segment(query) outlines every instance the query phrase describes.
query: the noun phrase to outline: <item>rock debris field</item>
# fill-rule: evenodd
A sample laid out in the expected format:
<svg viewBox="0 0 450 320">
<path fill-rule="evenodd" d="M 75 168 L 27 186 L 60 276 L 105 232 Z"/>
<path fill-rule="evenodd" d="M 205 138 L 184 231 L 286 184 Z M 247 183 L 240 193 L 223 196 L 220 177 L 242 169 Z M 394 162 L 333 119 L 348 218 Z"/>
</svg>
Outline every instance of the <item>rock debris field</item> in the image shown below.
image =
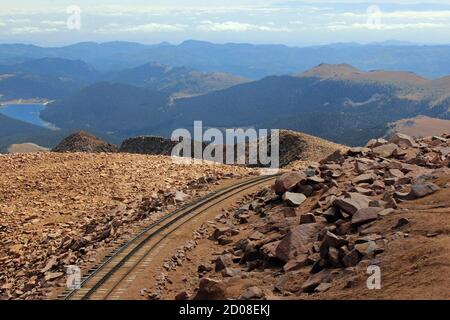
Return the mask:
<svg viewBox="0 0 450 320">
<path fill-rule="evenodd" d="M 170 157 L 121 154 L 45 153 L 0 155 L 0 299 L 46 299 L 54 289 L 65 285 L 65 270 L 68 265 L 84 266 L 96 261 L 98 252 L 110 246 L 115 239 L 130 236 L 145 224 L 181 204 L 207 192 L 223 179 L 241 178 L 255 172 L 246 168 L 207 164 L 180 165 L 172 163 Z"/>
<path fill-rule="evenodd" d="M 364 147 L 335 152 L 318 163 L 305 169 L 288 172 L 279 177 L 271 188 L 264 188 L 252 196 L 245 197 L 231 209 L 226 210 L 213 221 L 199 229 L 204 236 L 195 249 L 186 253 L 191 262 L 175 267 L 164 275 L 163 291 L 149 296 L 167 299 L 409 299 L 450 299 L 450 247 L 450 135 L 438 136 L 416 140 L 403 134 L 397 134 L 389 141 L 382 139 L 372 140 Z M 380 287 L 367 287 L 369 267 L 380 271 Z M 182 278 L 185 284 L 175 280 Z"/>
</svg>

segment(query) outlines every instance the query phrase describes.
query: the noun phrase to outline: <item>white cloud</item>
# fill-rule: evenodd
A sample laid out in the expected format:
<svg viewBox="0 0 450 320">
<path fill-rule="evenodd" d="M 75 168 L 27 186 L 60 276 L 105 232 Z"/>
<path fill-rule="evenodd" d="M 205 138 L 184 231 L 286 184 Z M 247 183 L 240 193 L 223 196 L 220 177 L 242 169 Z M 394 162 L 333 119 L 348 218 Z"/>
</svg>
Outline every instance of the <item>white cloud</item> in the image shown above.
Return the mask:
<svg viewBox="0 0 450 320">
<path fill-rule="evenodd" d="M 397 11 L 385 12 L 380 8 L 381 12 L 380 13 L 383 18 L 400 19 L 421 19 L 425 20 L 446 19 L 450 19 L 450 11 L 446 10 L 432 11 Z M 370 17 L 370 13 L 364 13 L 347 12 L 340 14 L 326 14 L 332 16 L 341 16 L 349 18 L 366 18 Z"/>
<path fill-rule="evenodd" d="M 279 8 L 268 5 L 249 5 L 218 5 L 213 3 L 206 5 L 195 4 L 189 5 L 182 5 L 178 4 L 174 5 L 109 5 L 90 6 L 84 11 L 91 14 L 109 16 L 133 16 L 137 15 L 172 16 L 206 15 L 219 14 L 253 13 L 270 14 L 270 13 L 288 11 L 288 8 Z"/>
<path fill-rule="evenodd" d="M 272 25 L 259 25 L 247 23 L 238 22 L 234 21 L 221 22 L 203 21 L 201 25 L 197 26 L 197 30 L 201 31 L 216 32 L 222 32 L 229 31 L 233 32 L 252 31 L 280 32 L 291 32 L 290 28 L 282 27 L 276 27 Z"/>
<path fill-rule="evenodd" d="M 187 26 L 182 24 L 168 24 L 152 23 L 148 23 L 150 24 L 146 24 L 130 27 L 125 29 L 125 31 L 136 32 L 169 32 L 184 31 Z"/>
<path fill-rule="evenodd" d="M 9 18 L 5 20 L 6 23 L 11 24 L 21 24 L 30 23 L 31 21 L 30 19 L 26 18 Z"/>
<path fill-rule="evenodd" d="M 67 24 L 67 22 L 65 21 L 49 20 L 43 20 L 45 21 L 41 21 L 41 25 L 42 24 L 50 26 L 66 26 Z"/>
<path fill-rule="evenodd" d="M 449 27 L 445 24 L 435 23 L 404 23 L 382 24 L 357 23 L 347 24 L 343 23 L 341 24 L 328 25 L 328 29 L 334 31 L 356 29 L 382 30 L 393 30 L 416 29 L 423 29 L 442 28 Z"/>
<path fill-rule="evenodd" d="M 10 33 L 15 34 L 38 33 L 53 32 L 60 31 L 56 28 L 42 28 L 31 26 L 23 26 L 21 27 L 15 27 L 9 30 Z"/>
<path fill-rule="evenodd" d="M 116 23 L 112 23 L 96 30 L 95 33 L 109 33 L 124 32 L 139 33 L 162 32 L 175 32 L 184 31 L 188 26 L 181 24 L 173 24 L 151 23 L 146 24 L 131 26 L 122 26 Z"/>
</svg>

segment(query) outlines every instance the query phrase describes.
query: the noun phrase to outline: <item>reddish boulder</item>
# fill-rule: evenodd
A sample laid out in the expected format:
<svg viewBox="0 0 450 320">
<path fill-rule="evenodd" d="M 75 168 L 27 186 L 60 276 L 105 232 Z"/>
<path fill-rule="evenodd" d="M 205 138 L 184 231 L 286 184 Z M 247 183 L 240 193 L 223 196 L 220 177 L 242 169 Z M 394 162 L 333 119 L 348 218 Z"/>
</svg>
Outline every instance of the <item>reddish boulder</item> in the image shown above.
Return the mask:
<svg viewBox="0 0 450 320">
<path fill-rule="evenodd" d="M 324 237 L 321 247 L 324 248 L 328 248 L 332 247 L 335 248 L 339 248 L 347 244 L 348 242 L 347 240 L 343 238 L 336 235 L 329 231 L 327 231 Z"/>
<path fill-rule="evenodd" d="M 306 178 L 306 176 L 304 173 L 296 172 L 291 172 L 293 173 L 288 173 L 284 174 L 276 179 L 275 184 L 275 190 L 276 194 L 281 195 L 282 195 L 287 192 L 292 190 L 299 182 Z"/>
<path fill-rule="evenodd" d="M 327 157 L 323 159 L 320 163 L 321 164 L 335 163 L 340 164 L 344 163 L 345 159 L 345 158 L 343 155 L 341 150 L 338 150 L 336 151 Z"/>
<path fill-rule="evenodd" d="M 201 278 L 199 286 L 198 291 L 193 300 L 224 300 L 226 297 L 225 292 L 226 294 L 226 284 L 221 281 L 209 278 Z"/>
<path fill-rule="evenodd" d="M 343 264 L 347 267 L 351 267 L 355 266 L 359 263 L 360 259 L 360 257 L 359 252 L 355 249 L 345 255 L 342 260 Z"/>
<path fill-rule="evenodd" d="M 381 139 L 372 139 L 366 144 L 366 148 L 368 148 L 372 149 L 377 147 L 380 146 L 384 145 L 388 143 L 389 142 L 384 139 L 380 138 Z"/>
<path fill-rule="evenodd" d="M 311 213 L 309 213 L 301 215 L 300 220 L 300 224 L 306 224 L 315 223 L 316 221 L 315 215 Z"/>
<path fill-rule="evenodd" d="M 405 134 L 400 133 L 396 133 L 390 140 L 390 142 L 395 144 L 400 147 L 400 148 L 405 149 L 412 147 L 417 147 L 419 146 L 412 137 L 409 136 Z"/>
<path fill-rule="evenodd" d="M 369 202 L 370 204 L 371 199 L 363 195 L 361 195 L 357 193 L 350 193 L 348 198 L 339 198 L 335 200 L 334 199 L 333 206 L 334 206 L 338 208 L 351 215 L 355 214 L 358 210 L 369 207 Z"/>
<path fill-rule="evenodd" d="M 382 145 L 372 149 L 373 153 L 378 156 L 381 157 L 386 158 L 390 158 L 394 156 L 394 154 L 396 154 L 398 150 L 398 146 L 396 144 L 390 143 L 388 144 Z"/>
<path fill-rule="evenodd" d="M 363 174 L 358 176 L 351 181 L 355 184 L 359 184 L 366 183 L 372 184 L 374 181 L 375 180 L 373 175 L 369 173 L 367 174 Z"/>
<path fill-rule="evenodd" d="M 374 221 L 378 219 L 378 215 L 383 209 L 384 208 L 374 207 L 370 207 L 368 208 L 364 208 L 357 211 L 352 217 L 352 225 L 354 226 L 358 226 Z"/>
<path fill-rule="evenodd" d="M 332 273 L 328 270 L 324 270 L 311 276 L 308 280 L 303 283 L 302 287 L 302 291 L 306 293 L 312 293 L 321 283 L 325 283 L 329 281 L 330 279 L 330 273 Z"/>
<path fill-rule="evenodd" d="M 322 229 L 322 224 L 315 223 L 313 224 L 306 224 L 297 226 L 291 229 L 287 235 L 281 240 L 276 249 L 275 253 L 277 258 L 285 262 L 294 259 L 302 254 L 308 253 L 311 243 L 317 239 L 318 232 Z"/>
</svg>

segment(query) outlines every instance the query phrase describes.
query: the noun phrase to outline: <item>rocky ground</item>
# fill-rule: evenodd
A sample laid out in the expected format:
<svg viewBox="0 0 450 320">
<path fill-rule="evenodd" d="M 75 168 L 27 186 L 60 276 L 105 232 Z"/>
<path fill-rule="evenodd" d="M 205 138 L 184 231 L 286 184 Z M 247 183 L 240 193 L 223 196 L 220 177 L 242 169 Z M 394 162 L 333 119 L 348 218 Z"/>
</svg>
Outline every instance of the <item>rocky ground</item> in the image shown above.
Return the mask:
<svg viewBox="0 0 450 320">
<path fill-rule="evenodd" d="M 102 251 L 107 250 L 117 239 L 126 238 L 153 220 L 179 205 L 211 190 L 223 179 L 232 179 L 254 174 L 252 170 L 246 168 L 207 164 L 181 165 L 172 163 L 169 157 L 105 153 L 93 154 L 71 153 L 37 153 L 33 154 L 0 155 L 0 242 L 0 299 L 43 299 L 54 293 L 56 288 L 65 285 L 65 268 L 69 265 L 77 265 L 84 269 L 97 260 Z"/>
<path fill-rule="evenodd" d="M 370 141 L 366 147 L 336 152 L 315 165 L 287 173 L 280 177 L 272 188 L 265 188 L 252 196 L 244 199 L 231 210 L 226 210 L 213 221 L 202 226 L 194 235 L 195 249 L 183 247 L 171 259 L 175 262 L 181 254 L 185 262 L 173 265 L 162 275 L 160 284 L 164 291 L 158 298 L 167 299 L 410 299 L 450 299 L 450 219 L 450 135 L 437 136 L 418 140 L 397 133 L 390 141 L 380 139 Z"/>
</svg>

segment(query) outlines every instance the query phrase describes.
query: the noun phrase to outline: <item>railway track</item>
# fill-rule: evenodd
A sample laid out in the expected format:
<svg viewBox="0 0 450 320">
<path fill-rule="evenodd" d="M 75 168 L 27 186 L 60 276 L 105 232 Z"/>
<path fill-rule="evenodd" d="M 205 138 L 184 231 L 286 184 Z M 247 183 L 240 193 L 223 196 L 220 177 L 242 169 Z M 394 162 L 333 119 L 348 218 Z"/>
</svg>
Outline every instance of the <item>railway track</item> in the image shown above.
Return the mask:
<svg viewBox="0 0 450 320">
<path fill-rule="evenodd" d="M 64 300 L 99 300 L 120 299 L 121 294 L 127 291 L 132 282 L 136 279 L 136 275 L 148 268 L 152 261 L 152 255 L 160 250 L 164 241 L 189 222 L 196 219 L 209 209 L 222 202 L 248 189 L 273 180 L 277 175 L 256 177 L 211 193 L 194 202 L 172 212 L 148 226 L 129 241 L 124 242 L 104 258 L 100 264 L 90 270 L 81 280 L 81 288 L 72 290 L 67 290 L 59 297 Z"/>
</svg>

